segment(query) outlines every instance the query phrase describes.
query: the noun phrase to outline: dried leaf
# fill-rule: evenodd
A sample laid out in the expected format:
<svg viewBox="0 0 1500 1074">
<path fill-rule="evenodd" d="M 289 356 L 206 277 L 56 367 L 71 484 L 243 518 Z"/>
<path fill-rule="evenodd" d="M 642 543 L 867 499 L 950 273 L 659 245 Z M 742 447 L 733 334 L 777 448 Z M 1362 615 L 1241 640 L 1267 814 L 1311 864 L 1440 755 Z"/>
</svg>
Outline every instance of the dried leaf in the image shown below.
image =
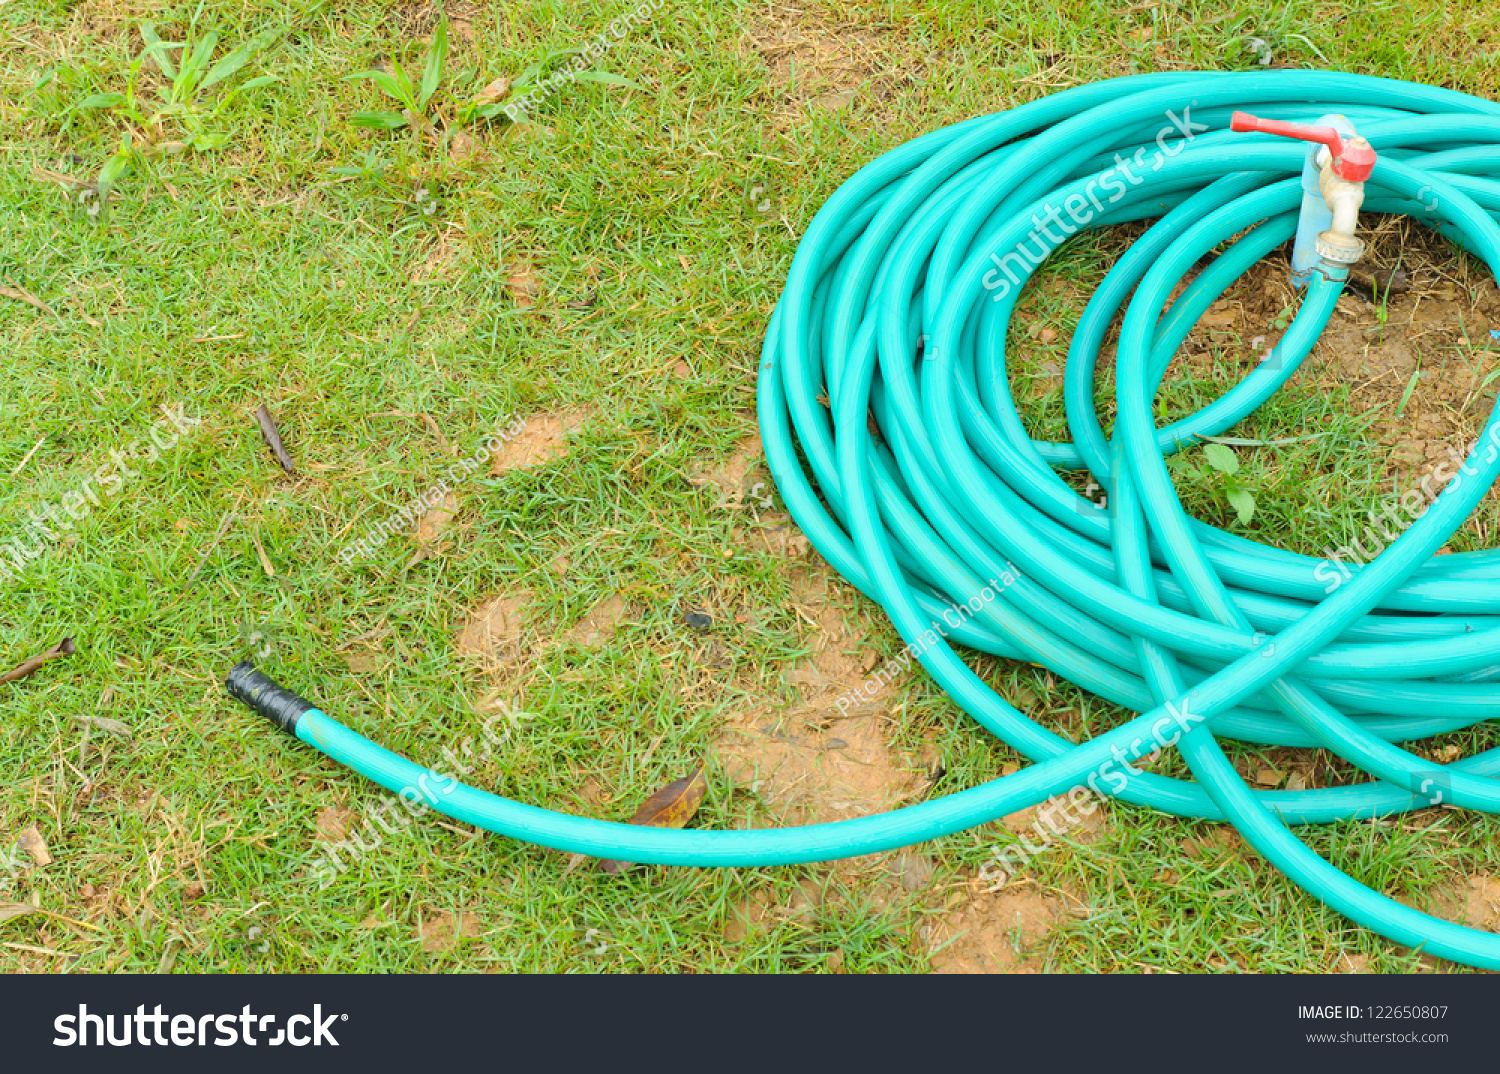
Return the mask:
<svg viewBox="0 0 1500 1074">
<path fill-rule="evenodd" d="M 0 922 L 29 915 L 36 912 L 36 908 L 28 904 L 22 903 L 0 903 Z"/>
<path fill-rule="evenodd" d="M 256 551 L 260 562 L 266 575 L 272 578 L 276 577 L 276 571 L 259 539 L 255 534 L 251 535 L 252 544 Z"/>
<path fill-rule="evenodd" d="M 38 181 L 76 189 L 94 187 L 94 183 L 90 180 L 47 169 L 33 167 L 30 172 L 31 178 Z M 59 167 L 67 166 L 71 163 L 82 163 L 81 158 L 74 157 L 69 160 L 59 161 Z"/>
<path fill-rule="evenodd" d="M 0 683 L 5 683 L 21 679 L 32 674 L 45 663 L 54 659 L 73 655 L 77 648 L 72 637 L 65 637 L 55 646 L 46 652 L 28 659 L 13 670 L 0 676 Z"/>
<path fill-rule="evenodd" d="M 700 768 L 691 775 L 673 782 L 649 797 L 627 822 L 634 825 L 664 828 L 682 828 L 695 816 L 705 796 L 707 787 L 704 768 Z M 601 861 L 599 867 L 604 872 L 617 875 L 633 863 L 609 859 Z"/>
<path fill-rule="evenodd" d="M 509 79 L 503 76 L 490 81 L 475 97 L 473 102 L 477 105 L 495 103 L 507 97 L 511 89 L 511 83 Z"/>
<path fill-rule="evenodd" d="M 260 427 L 262 437 L 285 472 L 289 474 L 295 474 L 295 464 L 283 445 L 277 424 L 267 405 L 263 404 L 254 412 Z"/>
<path fill-rule="evenodd" d="M 24 302 L 53 316 L 57 316 L 56 312 L 47 304 L 25 289 L 17 287 L 0 286 L 0 296 L 9 298 Z"/>
<path fill-rule="evenodd" d="M 457 130 L 451 133 L 448 145 L 448 154 L 450 159 L 457 160 L 466 160 L 478 154 L 482 148 L 482 143 L 477 139 L 463 130 Z"/>
<path fill-rule="evenodd" d="M 182 937 L 172 936 L 166 942 L 156 968 L 156 973 L 162 975 L 170 973 L 176 963 L 179 951 L 183 945 Z"/>
<path fill-rule="evenodd" d="M 90 727 L 121 737 L 132 737 L 133 733 L 131 728 L 124 722 L 110 718 L 88 715 L 74 715 L 74 719 Z"/>
<path fill-rule="evenodd" d="M 50 865 L 53 861 L 45 841 L 34 824 L 20 833 L 17 840 L 19 846 L 29 854 L 38 866 Z"/>
</svg>

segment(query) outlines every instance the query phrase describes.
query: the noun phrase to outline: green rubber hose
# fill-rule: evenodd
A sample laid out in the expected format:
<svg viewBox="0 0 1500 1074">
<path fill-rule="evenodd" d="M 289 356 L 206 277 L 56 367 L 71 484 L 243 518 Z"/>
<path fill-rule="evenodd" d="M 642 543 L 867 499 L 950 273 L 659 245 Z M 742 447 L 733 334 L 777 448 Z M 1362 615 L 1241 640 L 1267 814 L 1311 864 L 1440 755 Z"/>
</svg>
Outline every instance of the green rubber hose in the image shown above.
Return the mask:
<svg viewBox="0 0 1500 1074">
<path fill-rule="evenodd" d="M 1207 306 L 1295 229 L 1304 144 L 1228 131 L 1232 109 L 1300 122 L 1343 111 L 1379 152 L 1364 208 L 1407 214 L 1500 269 L 1500 105 L 1452 91 L 1338 72 L 1144 74 L 1090 85 L 937 131 L 885 154 L 844 183 L 817 215 L 799 247 L 765 342 L 759 376 L 759 420 L 769 466 L 788 510 L 822 556 L 888 614 L 915 657 L 970 718 L 1033 760 L 1020 772 L 941 799 L 851 821 L 775 830 L 666 831 L 563 815 L 472 789 L 387 751 L 242 664 L 229 689 L 334 760 L 467 824 L 566 851 L 664 865 L 765 866 L 885 851 L 973 827 L 1083 786 L 1168 813 L 1231 822 L 1254 848 L 1309 893 L 1384 937 L 1455 961 L 1500 970 L 1500 937 L 1424 915 L 1363 886 L 1305 847 L 1288 826 L 1388 815 L 1444 803 L 1493 813 L 1500 802 L 1500 749 L 1440 766 L 1396 745 L 1500 717 L 1500 551 L 1434 556 L 1500 475 L 1500 424 L 1494 415 L 1459 473 L 1371 563 L 1346 568 L 1233 536 L 1187 516 L 1174 493 L 1164 457 L 1247 416 L 1292 376 L 1323 330 L 1344 283 L 1337 265 L 1316 274 L 1285 337 L 1242 382 L 1194 415 L 1159 427 L 1152 407 L 1173 355 Z M 1070 443 L 1033 442 L 1010 395 L 1005 359 L 1006 331 L 1025 280 L 1058 243 L 1089 229 L 1138 219 L 1155 221 L 1106 275 L 1074 332 L 1063 381 Z M 1077 745 L 1019 713 L 968 668 L 954 645 L 1036 663 L 1139 716 Z M 1220 749 L 1222 740 L 1326 749 L 1360 767 L 1372 780 L 1338 788 L 1276 792 L 1248 788 Z M 1093 403 L 1099 349 L 1123 308 L 1115 368 L 1116 418 L 1111 436 L 1102 431 Z M 1131 763 L 1161 746 L 1180 749 L 1194 779 L 1158 776 Z M 1076 495 L 1058 471 L 1086 468 L 1109 493 L 1106 509 Z M 1172 292 L 1207 257 L 1214 258 L 1173 301 Z"/>
</svg>

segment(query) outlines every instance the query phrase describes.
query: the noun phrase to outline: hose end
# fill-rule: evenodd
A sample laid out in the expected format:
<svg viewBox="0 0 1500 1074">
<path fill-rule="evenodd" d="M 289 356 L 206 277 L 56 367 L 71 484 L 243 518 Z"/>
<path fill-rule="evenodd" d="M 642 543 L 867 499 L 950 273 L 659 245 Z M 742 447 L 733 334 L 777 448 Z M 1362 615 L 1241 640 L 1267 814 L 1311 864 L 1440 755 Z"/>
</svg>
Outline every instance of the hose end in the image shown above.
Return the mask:
<svg viewBox="0 0 1500 1074">
<path fill-rule="evenodd" d="M 248 661 L 242 661 L 231 671 L 225 682 L 225 688 L 229 695 L 244 704 L 288 733 L 295 736 L 297 724 L 304 713 L 316 710 L 316 706 L 293 692 L 286 689 L 257 669 Z"/>
</svg>

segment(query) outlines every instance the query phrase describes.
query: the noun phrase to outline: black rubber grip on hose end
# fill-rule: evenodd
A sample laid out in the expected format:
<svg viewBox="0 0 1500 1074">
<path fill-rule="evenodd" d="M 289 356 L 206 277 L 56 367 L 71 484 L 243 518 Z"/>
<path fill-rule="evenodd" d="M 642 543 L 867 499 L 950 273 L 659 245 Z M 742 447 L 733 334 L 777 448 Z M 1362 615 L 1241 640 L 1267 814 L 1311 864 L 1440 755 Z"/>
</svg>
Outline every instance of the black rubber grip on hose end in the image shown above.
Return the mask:
<svg viewBox="0 0 1500 1074">
<path fill-rule="evenodd" d="M 225 685 L 229 694 L 272 722 L 288 733 L 295 735 L 297 725 L 303 713 L 318 708 L 313 703 L 286 689 L 246 661 L 237 665 L 228 676 Z"/>
</svg>

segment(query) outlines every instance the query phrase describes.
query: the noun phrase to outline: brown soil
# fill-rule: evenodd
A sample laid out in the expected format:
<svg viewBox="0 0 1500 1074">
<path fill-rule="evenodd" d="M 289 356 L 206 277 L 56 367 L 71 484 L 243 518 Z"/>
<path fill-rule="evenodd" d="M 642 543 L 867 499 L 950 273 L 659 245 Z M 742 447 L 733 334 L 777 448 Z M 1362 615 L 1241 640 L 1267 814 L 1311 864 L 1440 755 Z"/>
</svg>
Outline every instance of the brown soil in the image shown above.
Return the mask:
<svg viewBox="0 0 1500 1074">
<path fill-rule="evenodd" d="M 457 641 L 458 651 L 464 655 L 477 658 L 488 672 L 495 674 L 517 670 L 526 656 L 522 636 L 525 624 L 522 612 L 531 598 L 528 592 L 497 596 L 477 610 L 461 629 Z"/>
<path fill-rule="evenodd" d="M 796 570 L 794 596 L 799 616 L 811 622 L 810 655 L 787 671 L 785 678 L 797 698 L 787 707 L 757 706 L 730 718 L 717 744 L 727 774 L 736 785 L 751 789 L 775 812 L 782 823 L 801 824 L 826 822 L 888 810 L 910 797 L 917 782 L 916 769 L 889 749 L 883 723 L 891 718 L 889 707 L 897 685 L 893 682 L 870 699 L 839 698 L 865 681 L 878 659 L 864 636 L 849 626 L 835 601 L 834 584 L 826 568 Z"/>
<path fill-rule="evenodd" d="M 564 635 L 567 639 L 587 648 L 595 648 L 605 644 L 613 637 L 619 625 L 628 619 L 631 610 L 629 602 L 621 595 L 615 594 L 594 606 L 579 623 Z"/>
<path fill-rule="evenodd" d="M 481 926 L 477 915 L 472 912 L 464 911 L 456 915 L 450 912 L 442 912 L 421 920 L 416 930 L 416 937 L 425 953 L 439 954 L 451 950 L 463 939 L 475 937 L 481 933 Z"/>
<path fill-rule="evenodd" d="M 1369 434 L 1389 451 L 1374 461 L 1384 487 L 1410 488 L 1448 456 L 1449 447 L 1463 452 L 1478 434 L 1495 403 L 1496 385 L 1483 385 L 1493 363 L 1484 348 L 1496 346 L 1490 330 L 1500 328 L 1500 291 L 1489 276 L 1438 238 L 1404 219 L 1371 217 L 1367 249 L 1317 346 L 1292 383 L 1333 390 L 1348 387 L 1352 411 L 1363 414 L 1379 407 Z M 1228 357 L 1248 370 L 1283 334 L 1273 324 L 1285 311 L 1294 311 L 1302 297 L 1290 287 L 1285 251 L 1262 261 L 1209 310 L 1176 361 L 1200 374 Z M 1405 275 L 1405 289 L 1387 292 L 1370 287 L 1372 275 L 1377 281 L 1397 272 Z M 1415 373 L 1417 378 L 1404 408 L 1400 403 Z"/>
<path fill-rule="evenodd" d="M 811 111 L 836 111 L 865 101 L 882 106 L 926 67 L 897 53 L 902 37 L 898 27 L 873 21 L 855 22 L 845 18 L 849 9 L 769 5 L 749 22 L 746 45 L 748 53 L 766 63 L 774 88 L 766 96 L 774 125 L 781 130 L 791 129 Z"/>
<path fill-rule="evenodd" d="M 1077 902 L 1063 895 L 1028 885 L 991 895 L 982 895 L 957 910 L 943 916 L 928 932 L 934 973 L 1036 973 L 1045 971 L 1044 941 L 1050 932 L 1069 917 L 1069 905 L 1078 906 Z"/>
<path fill-rule="evenodd" d="M 534 415 L 527 419 L 525 426 L 513 437 L 502 443 L 495 452 L 492 463 L 492 471 L 498 475 L 517 469 L 533 467 L 558 457 L 566 452 L 568 437 L 582 426 L 592 413 L 586 407 L 550 412 Z"/>
</svg>

